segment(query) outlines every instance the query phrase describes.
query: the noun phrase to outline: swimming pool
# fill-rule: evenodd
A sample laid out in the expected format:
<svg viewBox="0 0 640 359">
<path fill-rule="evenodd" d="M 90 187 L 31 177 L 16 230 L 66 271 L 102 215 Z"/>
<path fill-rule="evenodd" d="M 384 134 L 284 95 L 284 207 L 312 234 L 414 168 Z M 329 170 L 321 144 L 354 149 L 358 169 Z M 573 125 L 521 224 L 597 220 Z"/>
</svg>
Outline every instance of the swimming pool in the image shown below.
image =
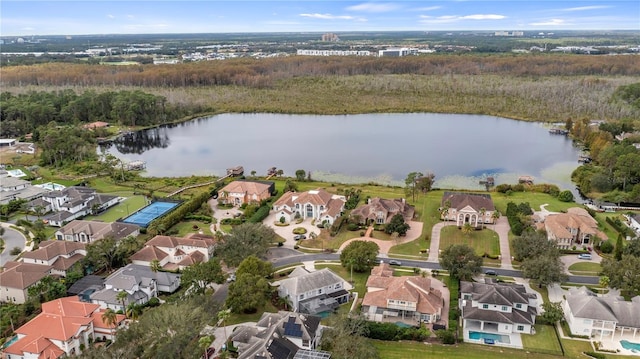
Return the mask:
<svg viewBox="0 0 640 359">
<path fill-rule="evenodd" d="M 469 333 L 469 339 L 475 340 L 490 339 L 499 342 L 507 344 L 510 344 L 510 341 L 509 336 L 490 333 L 487 333 L 471 331 Z"/>
<path fill-rule="evenodd" d="M 625 340 L 621 340 L 620 343 L 624 349 L 640 351 L 640 343 L 628 342 L 630 341 Z"/>
</svg>

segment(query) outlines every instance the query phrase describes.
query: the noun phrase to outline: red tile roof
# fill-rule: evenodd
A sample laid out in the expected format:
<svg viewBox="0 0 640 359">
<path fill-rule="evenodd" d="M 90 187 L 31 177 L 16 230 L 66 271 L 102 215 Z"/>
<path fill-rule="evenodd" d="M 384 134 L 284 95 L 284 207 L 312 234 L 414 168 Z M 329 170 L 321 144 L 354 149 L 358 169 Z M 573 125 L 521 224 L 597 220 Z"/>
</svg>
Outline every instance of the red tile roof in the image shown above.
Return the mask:
<svg viewBox="0 0 640 359">
<path fill-rule="evenodd" d="M 16 288 L 24 290 L 25 289 L 39 281 L 46 276 L 50 274 L 52 266 L 19 262 L 7 262 L 5 265 L 5 270 L 0 273 L 0 285 L 4 287 Z"/>
</svg>

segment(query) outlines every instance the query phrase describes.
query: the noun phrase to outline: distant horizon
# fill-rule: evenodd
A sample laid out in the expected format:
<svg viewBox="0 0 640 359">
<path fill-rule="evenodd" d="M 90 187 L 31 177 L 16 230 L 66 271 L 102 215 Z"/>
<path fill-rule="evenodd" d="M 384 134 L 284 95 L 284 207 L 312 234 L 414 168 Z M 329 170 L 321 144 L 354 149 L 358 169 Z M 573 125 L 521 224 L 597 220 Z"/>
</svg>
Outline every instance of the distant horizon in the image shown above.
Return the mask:
<svg viewBox="0 0 640 359">
<path fill-rule="evenodd" d="M 237 0 L 162 1 L 142 0 L 134 1 L 120 0 L 110 1 L 4 0 L 0 3 L 0 37 L 44 36 L 139 35 L 178 34 L 307 33 L 381 32 L 522 31 L 640 31 L 640 2 L 633 0 L 546 0 L 533 2 L 526 0 L 431 0 L 371 1 L 310 0 L 289 1 Z"/>
</svg>

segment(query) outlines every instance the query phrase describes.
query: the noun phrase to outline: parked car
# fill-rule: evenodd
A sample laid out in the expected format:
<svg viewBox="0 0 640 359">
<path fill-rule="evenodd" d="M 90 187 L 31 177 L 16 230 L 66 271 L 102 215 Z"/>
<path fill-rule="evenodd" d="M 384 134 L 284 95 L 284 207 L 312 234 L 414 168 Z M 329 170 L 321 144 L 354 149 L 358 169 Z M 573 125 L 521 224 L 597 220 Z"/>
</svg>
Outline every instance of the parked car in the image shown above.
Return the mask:
<svg viewBox="0 0 640 359">
<path fill-rule="evenodd" d="M 578 255 L 578 259 L 590 260 L 592 259 L 592 255 L 591 254 L 583 253 Z"/>
<path fill-rule="evenodd" d="M 301 235 L 296 235 L 294 236 L 294 240 L 298 241 L 299 240 L 306 239 L 306 235 L 300 234 Z"/>
<path fill-rule="evenodd" d="M 497 274 L 498 273 L 494 270 L 486 270 L 485 273 L 485 275 L 496 276 Z"/>
<path fill-rule="evenodd" d="M 389 263 L 391 265 L 397 266 L 401 266 L 403 264 L 400 261 L 396 260 L 390 260 Z"/>
</svg>

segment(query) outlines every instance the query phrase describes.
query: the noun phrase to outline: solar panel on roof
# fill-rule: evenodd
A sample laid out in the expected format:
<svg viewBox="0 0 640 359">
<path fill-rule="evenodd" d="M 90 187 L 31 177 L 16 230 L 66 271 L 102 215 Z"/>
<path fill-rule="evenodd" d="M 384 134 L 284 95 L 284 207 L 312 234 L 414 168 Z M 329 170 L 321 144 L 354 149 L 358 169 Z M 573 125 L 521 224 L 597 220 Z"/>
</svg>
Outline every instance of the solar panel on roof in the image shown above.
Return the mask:
<svg viewBox="0 0 640 359">
<path fill-rule="evenodd" d="M 302 337 L 302 335 L 301 324 L 299 324 L 295 323 L 296 318 L 294 317 L 290 317 L 286 323 L 284 323 L 284 336 Z"/>
</svg>

